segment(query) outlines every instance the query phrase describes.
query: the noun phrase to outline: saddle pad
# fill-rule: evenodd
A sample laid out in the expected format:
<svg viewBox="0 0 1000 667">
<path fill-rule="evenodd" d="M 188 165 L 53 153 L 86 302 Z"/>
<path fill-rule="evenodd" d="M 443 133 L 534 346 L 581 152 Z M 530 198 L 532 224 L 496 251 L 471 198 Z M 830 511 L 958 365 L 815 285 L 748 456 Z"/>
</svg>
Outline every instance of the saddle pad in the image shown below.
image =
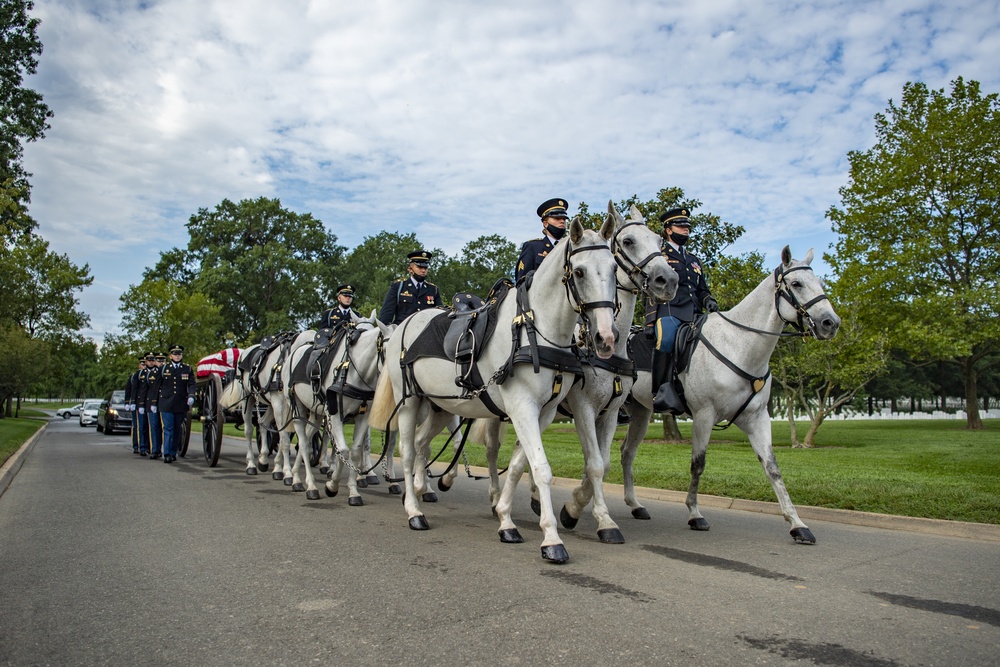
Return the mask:
<svg viewBox="0 0 1000 667">
<path fill-rule="evenodd" d="M 638 330 L 634 330 L 630 333 L 627 344 L 628 356 L 633 360 L 636 371 L 652 372 L 652 359 L 654 344 L 654 340 L 646 336 L 644 328 Z"/>
<path fill-rule="evenodd" d="M 258 347 L 253 349 L 239 360 L 238 367 L 241 372 L 248 372 L 252 371 L 258 359 L 264 356 L 266 353 L 262 348 Z"/>
<path fill-rule="evenodd" d="M 436 316 L 432 318 L 406 350 L 402 361 L 403 365 L 413 364 L 416 360 L 425 357 L 447 359 L 444 349 L 444 338 L 452 321 L 448 312 L 442 312 Z"/>
<path fill-rule="evenodd" d="M 291 375 L 291 384 L 311 383 L 310 371 L 319 363 L 319 377 L 325 377 L 333 360 L 333 355 L 325 353 L 336 349 L 348 331 L 348 327 L 339 327 L 334 330 L 328 329 L 321 329 L 314 338 L 313 345 L 308 354 L 303 354 L 293 368 Z"/>
</svg>

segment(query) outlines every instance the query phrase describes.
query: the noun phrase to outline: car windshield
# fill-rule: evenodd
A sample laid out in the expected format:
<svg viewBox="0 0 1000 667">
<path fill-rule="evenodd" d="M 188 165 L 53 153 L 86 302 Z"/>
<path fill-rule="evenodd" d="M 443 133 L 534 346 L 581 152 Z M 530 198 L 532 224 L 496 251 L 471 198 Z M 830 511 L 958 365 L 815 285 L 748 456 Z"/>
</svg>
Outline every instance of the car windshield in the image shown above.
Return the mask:
<svg viewBox="0 0 1000 667">
<path fill-rule="evenodd" d="M 97 409 L 100 405 L 102 401 L 86 401 L 83 405 L 83 410 L 90 409 Z"/>
<path fill-rule="evenodd" d="M 125 399 L 125 390 L 118 390 L 113 392 L 110 402 L 115 404 L 119 403 L 123 403 Z"/>
</svg>

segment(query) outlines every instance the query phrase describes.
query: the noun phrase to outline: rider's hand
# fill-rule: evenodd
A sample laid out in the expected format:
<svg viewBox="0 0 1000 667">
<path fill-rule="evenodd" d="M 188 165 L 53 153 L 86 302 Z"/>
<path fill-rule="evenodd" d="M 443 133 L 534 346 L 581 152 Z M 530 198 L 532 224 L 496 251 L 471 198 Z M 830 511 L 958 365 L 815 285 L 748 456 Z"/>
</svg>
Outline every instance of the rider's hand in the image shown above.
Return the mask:
<svg viewBox="0 0 1000 667">
<path fill-rule="evenodd" d="M 187 402 L 187 404 L 189 407 L 193 405 L 194 401 L 194 397 L 188 397 Z"/>
<path fill-rule="evenodd" d="M 719 307 L 717 301 L 712 297 L 707 297 L 705 301 L 705 308 L 706 312 L 711 313 L 719 311 Z"/>
</svg>

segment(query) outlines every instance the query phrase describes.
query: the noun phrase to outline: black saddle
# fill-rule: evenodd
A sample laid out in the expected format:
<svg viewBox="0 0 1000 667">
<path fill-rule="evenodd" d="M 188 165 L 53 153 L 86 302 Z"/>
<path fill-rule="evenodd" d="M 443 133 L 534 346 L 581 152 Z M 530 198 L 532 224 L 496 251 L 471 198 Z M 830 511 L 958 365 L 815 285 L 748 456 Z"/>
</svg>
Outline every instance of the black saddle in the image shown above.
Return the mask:
<svg viewBox="0 0 1000 667">
<path fill-rule="evenodd" d="M 326 374 L 332 362 L 332 355 L 328 353 L 336 349 L 348 330 L 348 325 L 342 323 L 335 328 L 320 328 L 314 337 L 311 348 L 307 354 L 303 354 L 292 370 L 291 379 L 292 384 L 307 383 L 312 385 L 314 392 L 318 391 L 323 378 Z"/>
</svg>

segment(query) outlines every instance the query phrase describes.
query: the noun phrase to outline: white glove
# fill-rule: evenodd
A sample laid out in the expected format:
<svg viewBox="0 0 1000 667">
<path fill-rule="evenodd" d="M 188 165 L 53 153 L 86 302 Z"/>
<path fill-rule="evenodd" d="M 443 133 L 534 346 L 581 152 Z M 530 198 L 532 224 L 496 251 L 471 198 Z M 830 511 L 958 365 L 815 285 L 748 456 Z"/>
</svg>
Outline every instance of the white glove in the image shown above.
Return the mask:
<svg viewBox="0 0 1000 667">
<path fill-rule="evenodd" d="M 187 404 L 189 407 L 193 405 L 194 401 L 194 397 L 188 397 L 187 402 Z"/>
<path fill-rule="evenodd" d="M 150 407 L 150 411 L 154 414 L 157 413 L 157 405 L 156 407 L 155 405 Z"/>
<path fill-rule="evenodd" d="M 144 414 L 145 412 L 144 407 L 139 407 L 138 410 L 139 414 Z"/>
</svg>

